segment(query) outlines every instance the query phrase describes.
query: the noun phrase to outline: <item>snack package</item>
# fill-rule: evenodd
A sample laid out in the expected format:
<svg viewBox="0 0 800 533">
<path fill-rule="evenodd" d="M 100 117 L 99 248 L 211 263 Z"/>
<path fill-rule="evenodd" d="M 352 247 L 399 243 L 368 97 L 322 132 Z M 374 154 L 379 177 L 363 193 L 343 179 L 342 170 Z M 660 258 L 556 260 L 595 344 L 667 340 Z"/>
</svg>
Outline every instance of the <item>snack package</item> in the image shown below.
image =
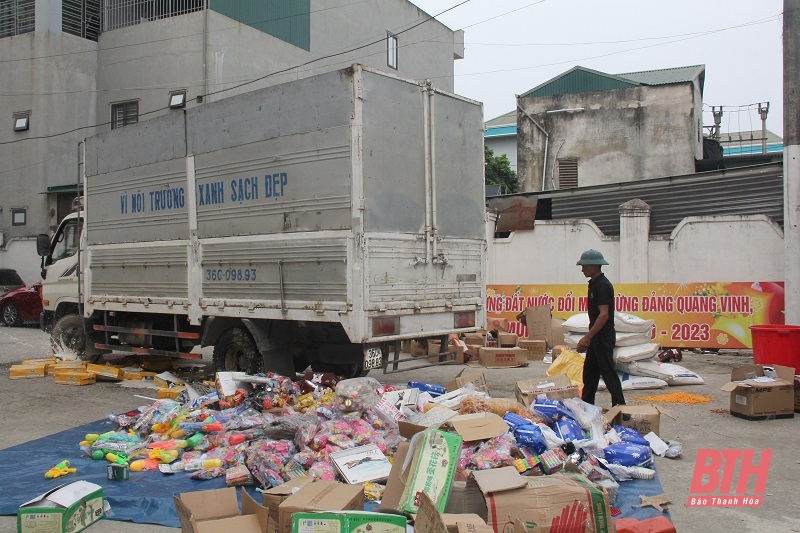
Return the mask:
<svg viewBox="0 0 800 533">
<path fill-rule="evenodd" d="M 605 459 L 610 463 L 628 467 L 633 466 L 650 466 L 653 462 L 652 455 L 649 446 L 644 446 L 627 442 L 619 442 L 621 443 L 612 444 L 604 449 Z"/>
<path fill-rule="evenodd" d="M 376 405 L 379 399 L 375 389 L 380 388 L 380 383 L 373 378 L 366 377 L 348 379 L 338 382 L 335 389 L 336 398 L 335 405 L 341 411 L 346 412 L 367 411 Z"/>
</svg>

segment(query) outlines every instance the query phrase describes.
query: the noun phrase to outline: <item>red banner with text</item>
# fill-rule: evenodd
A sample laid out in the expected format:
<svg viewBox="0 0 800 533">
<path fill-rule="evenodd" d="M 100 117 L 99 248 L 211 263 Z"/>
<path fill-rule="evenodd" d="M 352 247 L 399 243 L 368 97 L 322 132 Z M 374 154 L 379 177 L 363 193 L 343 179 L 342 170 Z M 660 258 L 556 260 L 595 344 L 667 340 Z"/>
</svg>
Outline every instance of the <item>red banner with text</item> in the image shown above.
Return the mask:
<svg viewBox="0 0 800 533">
<path fill-rule="evenodd" d="M 675 283 L 615 284 L 615 310 L 655 321 L 655 326 L 651 335 L 654 342 L 666 347 L 725 349 L 752 349 L 751 325 L 784 324 L 784 282 L 712 282 L 708 283 Z M 575 314 L 587 312 L 587 284 L 555 284 L 551 285 L 488 285 L 486 300 L 487 320 L 504 317 L 508 320 L 510 332 L 526 335 L 525 326 L 516 321 L 517 314 L 529 306 L 549 305 L 555 318 L 566 319 Z"/>
</svg>

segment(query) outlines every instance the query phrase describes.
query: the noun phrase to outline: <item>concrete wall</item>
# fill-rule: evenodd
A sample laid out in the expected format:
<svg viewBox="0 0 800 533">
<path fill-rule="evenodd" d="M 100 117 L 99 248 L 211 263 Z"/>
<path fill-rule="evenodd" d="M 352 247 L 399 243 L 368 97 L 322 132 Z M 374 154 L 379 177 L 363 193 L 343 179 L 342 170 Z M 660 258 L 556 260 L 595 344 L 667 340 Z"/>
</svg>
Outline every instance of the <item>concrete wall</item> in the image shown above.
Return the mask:
<svg viewBox="0 0 800 533">
<path fill-rule="evenodd" d="M 434 19 L 398 36 L 398 70 L 387 68 L 386 29 L 403 29 L 423 20 L 428 16 L 408 1 L 374 1 L 356 4 L 343 0 L 315 1 L 311 19 L 311 50 L 307 51 L 214 12 L 196 12 L 181 16 L 152 21 L 103 33 L 99 40 L 98 87 L 102 90 L 97 102 L 97 115 L 108 121 L 113 103 L 138 99 L 141 120 L 163 114 L 171 90 L 187 89 L 189 107 L 195 106 L 196 95 L 211 94 L 205 101 L 211 101 L 360 63 L 412 79 L 431 79 L 436 87 L 452 92 L 454 87 L 454 55 L 462 48 L 455 41 L 459 36 Z M 313 60 L 374 42 L 363 48 L 317 61 Z M 264 79 L 234 89 L 230 88 L 260 77 Z M 179 39 L 164 39 L 164 35 L 187 36 Z"/>
<path fill-rule="evenodd" d="M 93 128 L 79 129 L 96 122 L 95 103 L 96 43 L 70 35 L 45 31 L 24 34 L 0 40 L 0 72 L 4 93 L 0 98 L 4 114 L 0 126 L 0 143 L 0 154 L 0 228 L 7 242 L 16 237 L 27 237 L 46 232 L 58 222 L 49 212 L 51 206 L 45 193 L 48 186 L 75 184 L 78 176 L 77 157 L 78 142 L 93 132 Z M 13 132 L 12 114 L 30 110 L 30 127 L 28 131 Z M 27 225 L 12 226 L 11 213 L 13 208 L 27 209 Z M 6 264 L 0 248 L 0 266 Z"/>
<path fill-rule="evenodd" d="M 557 159 L 578 159 L 578 186 L 587 186 L 694 173 L 695 157 L 702 157 L 702 140 L 698 134 L 702 116 L 700 94 L 693 83 L 639 87 L 624 89 L 537 97 L 519 98 L 518 103 L 526 113 L 518 113 L 518 171 L 522 191 L 542 190 L 542 167 L 545 151 L 546 137 L 533 121 L 537 122 L 548 134 L 546 170 L 544 174 L 544 190 L 558 188 Z"/>
<path fill-rule="evenodd" d="M 715 281 L 780 281 L 784 279 L 783 256 L 783 231 L 766 216 L 754 216 L 690 217 L 681 222 L 668 238 L 649 238 L 644 253 L 648 258 L 644 265 L 636 265 L 642 258 L 620 253 L 631 242 L 621 242 L 620 238 L 604 236 L 594 223 L 588 219 L 573 220 L 537 221 L 535 230 L 514 232 L 508 238 L 493 238 L 494 220 L 487 222 L 488 247 L 487 284 L 558 284 L 583 283 L 585 279 L 575 264 L 583 251 L 593 248 L 601 251 L 610 264 L 602 269 L 613 283 L 681 283 Z M 642 237 L 629 232 L 628 241 Z M 621 276 L 621 272 L 631 272 L 636 268 L 637 274 Z"/>
<path fill-rule="evenodd" d="M 34 247 L 22 255 L 36 258 L 34 242 L 26 239 L 53 229 L 57 223 L 55 195 L 45 195 L 48 187 L 74 185 L 79 174 L 77 159 L 78 143 L 87 137 L 110 129 L 111 103 L 137 99 L 139 103 L 139 121 L 175 111 L 167 109 L 169 91 L 185 88 L 189 97 L 188 107 L 196 106 L 195 96 L 226 88 L 300 64 L 309 64 L 237 89 L 210 96 L 208 101 L 360 63 L 386 71 L 386 30 L 401 31 L 429 17 L 407 0 L 376 0 L 354 3 L 348 0 L 315 0 L 311 17 L 311 51 L 306 51 L 211 11 L 207 21 L 203 12 L 148 22 L 103 33 L 98 43 L 61 33 L 61 0 L 36 0 L 36 32 L 0 40 L 0 76 L 4 91 L 0 103 L 6 114 L 0 125 L 0 143 L 36 137 L 46 138 L 0 145 L 0 229 L 8 245 L 0 247 L 0 266 L 16 266 L 21 253 L 11 254 L 11 244 Z M 463 32 L 454 32 L 433 19 L 399 36 L 397 75 L 415 79 L 431 79 L 434 86 L 453 92 L 454 58 L 463 56 Z M 30 131 L 13 132 L 12 113 L 31 110 Z M 11 208 L 27 209 L 27 225 L 11 225 Z M 314 59 L 372 42 L 376 43 L 354 52 L 312 63 Z M 38 258 L 19 273 L 27 280 L 38 275 Z"/>
</svg>

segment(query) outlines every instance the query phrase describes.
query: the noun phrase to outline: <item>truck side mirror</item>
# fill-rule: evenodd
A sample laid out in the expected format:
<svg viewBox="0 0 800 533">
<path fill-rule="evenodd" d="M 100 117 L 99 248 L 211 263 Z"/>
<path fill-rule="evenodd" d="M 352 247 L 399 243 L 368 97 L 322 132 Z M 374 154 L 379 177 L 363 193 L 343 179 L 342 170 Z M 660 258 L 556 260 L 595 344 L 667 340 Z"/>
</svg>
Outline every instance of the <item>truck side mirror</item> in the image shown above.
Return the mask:
<svg viewBox="0 0 800 533">
<path fill-rule="evenodd" d="M 42 257 L 44 257 L 48 255 L 50 251 L 50 237 L 46 234 L 38 234 L 36 240 L 37 250 L 37 254 Z"/>
</svg>

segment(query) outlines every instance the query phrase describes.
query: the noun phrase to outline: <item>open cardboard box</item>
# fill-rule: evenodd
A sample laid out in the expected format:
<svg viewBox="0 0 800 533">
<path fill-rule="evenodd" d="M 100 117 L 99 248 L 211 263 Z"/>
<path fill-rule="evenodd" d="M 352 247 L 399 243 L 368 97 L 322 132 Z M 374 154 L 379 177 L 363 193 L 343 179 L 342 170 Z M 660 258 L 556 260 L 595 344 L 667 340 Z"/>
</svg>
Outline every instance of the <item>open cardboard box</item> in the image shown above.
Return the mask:
<svg viewBox="0 0 800 533">
<path fill-rule="evenodd" d="M 363 510 L 364 500 L 364 484 L 346 484 L 330 481 L 316 480 L 302 486 L 299 490 L 288 497 L 279 505 L 278 514 L 279 518 L 278 527 L 278 533 L 291 533 L 292 527 L 292 515 L 297 512 L 316 511 L 334 511 Z"/>
<path fill-rule="evenodd" d="M 777 365 L 742 365 L 732 369 L 730 382 L 723 386 L 721 390 L 730 392 L 730 415 L 748 419 L 761 419 L 774 416 L 783 417 L 793 417 L 795 407 L 794 394 L 794 368 Z"/>
<path fill-rule="evenodd" d="M 664 407 L 649 404 L 647 405 L 622 405 L 613 407 L 604 415 L 611 425 L 618 425 L 635 429 L 642 435 L 652 432 L 659 436 L 660 426 L 660 415 L 664 414 L 674 419 L 670 412 Z"/>
<path fill-rule="evenodd" d="M 480 517 L 474 514 L 441 514 L 428 495 L 424 492 L 420 494 L 420 505 L 415 519 L 414 530 L 417 533 L 494 533 L 493 529 L 487 525 L 485 521 Z"/>
<path fill-rule="evenodd" d="M 362 511 L 345 511 L 337 512 L 314 511 L 295 513 L 292 518 L 292 533 L 329 533 L 333 532 L 346 533 L 406 533 L 407 519 L 404 515 Z"/>
<path fill-rule="evenodd" d="M 104 517 L 103 487 L 83 480 L 73 482 L 60 485 L 24 503 L 19 507 L 17 517 L 17 531 L 28 533 L 76 533 L 83 530 Z"/>
<path fill-rule="evenodd" d="M 268 531 L 272 533 L 276 532 L 278 528 L 279 518 L 279 507 L 281 503 L 294 493 L 300 490 L 301 487 L 313 481 L 313 477 L 302 477 L 289 480 L 287 482 L 267 490 L 262 493 L 262 505 L 268 509 L 269 521 Z"/>
<path fill-rule="evenodd" d="M 259 504 L 241 487 L 242 510 L 240 514 L 236 491 L 234 487 L 220 489 L 182 493 L 174 497 L 174 503 L 181 525 L 181 533 L 218 533 L 224 531 L 235 531 L 239 533 L 267 533 L 268 517 L 268 512 L 267 508 Z"/>
<path fill-rule="evenodd" d="M 533 378 L 516 382 L 515 389 L 515 394 L 518 401 L 528 407 L 535 402 L 536 398 L 545 398 L 555 400 L 561 400 L 567 398 L 578 397 L 578 387 L 574 385 L 566 374 L 558 374 L 551 376 L 545 376 Z"/>
<path fill-rule="evenodd" d="M 484 372 L 471 373 L 465 374 L 468 369 L 464 369 L 449 382 L 445 384 L 445 389 L 447 392 L 451 392 L 457 389 L 466 387 L 470 384 L 476 392 L 481 392 L 489 394 L 488 387 Z"/>
<path fill-rule="evenodd" d="M 473 472 L 467 481 L 467 491 L 479 490 L 484 496 L 487 506 L 487 523 L 497 531 L 503 531 L 506 525 L 518 519 L 524 524 L 535 524 L 533 532 L 548 532 L 553 524 L 577 513 L 585 513 L 581 528 L 563 529 L 572 533 L 613 533 L 614 529 L 607 493 L 580 474 L 567 474 L 557 473 L 545 476 L 521 476 L 514 467 L 499 468 Z"/>
</svg>

